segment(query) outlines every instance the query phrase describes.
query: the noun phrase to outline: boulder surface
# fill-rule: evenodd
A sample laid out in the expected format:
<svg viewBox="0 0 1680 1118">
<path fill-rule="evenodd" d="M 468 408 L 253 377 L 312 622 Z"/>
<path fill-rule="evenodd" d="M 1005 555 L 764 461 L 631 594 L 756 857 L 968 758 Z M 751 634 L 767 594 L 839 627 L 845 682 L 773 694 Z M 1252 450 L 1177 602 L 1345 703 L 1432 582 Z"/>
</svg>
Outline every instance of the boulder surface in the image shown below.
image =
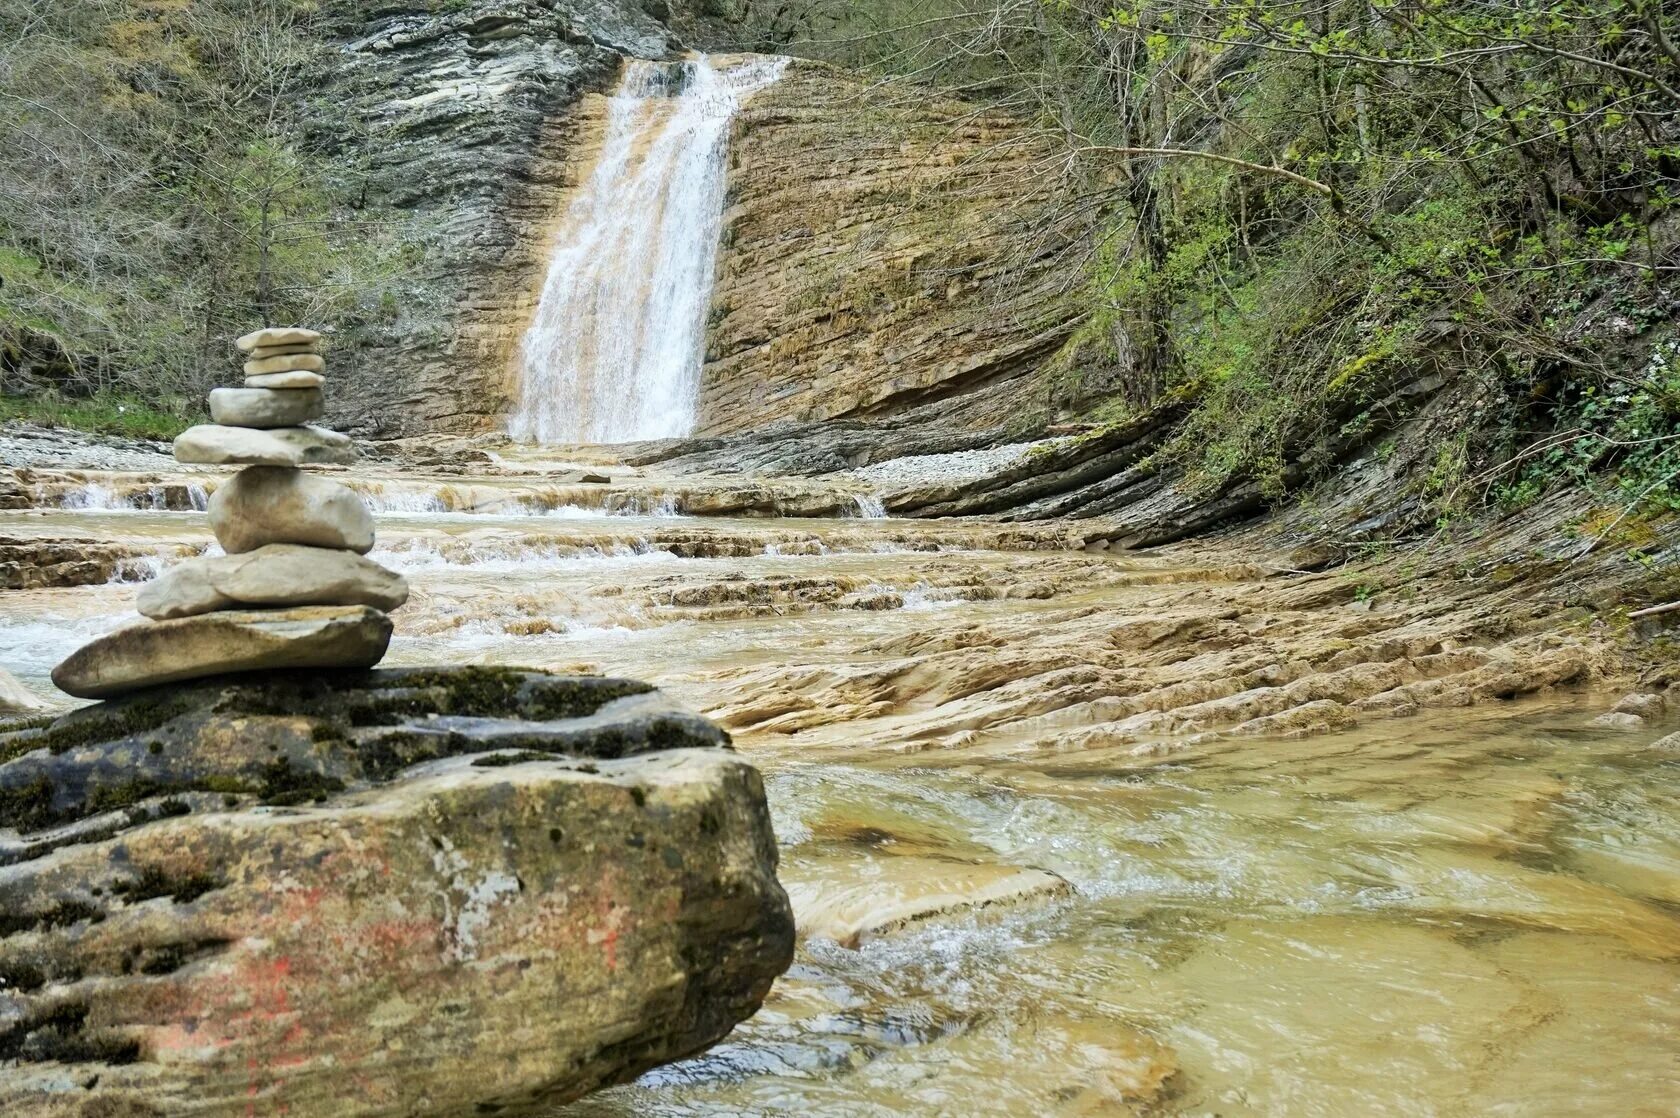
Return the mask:
<svg viewBox="0 0 1680 1118">
<path fill-rule="evenodd" d="M 754 1011 L 791 958 L 794 934 L 760 779 L 716 727 L 636 682 L 487 668 L 280 673 L 202 681 L 85 708 L 0 738 L 0 1022 L 0 1112 L 48 1118 L 287 1115 L 291 1118 L 393 1118 L 421 1113 L 530 1115 L 708 1047 Z"/>
</svg>

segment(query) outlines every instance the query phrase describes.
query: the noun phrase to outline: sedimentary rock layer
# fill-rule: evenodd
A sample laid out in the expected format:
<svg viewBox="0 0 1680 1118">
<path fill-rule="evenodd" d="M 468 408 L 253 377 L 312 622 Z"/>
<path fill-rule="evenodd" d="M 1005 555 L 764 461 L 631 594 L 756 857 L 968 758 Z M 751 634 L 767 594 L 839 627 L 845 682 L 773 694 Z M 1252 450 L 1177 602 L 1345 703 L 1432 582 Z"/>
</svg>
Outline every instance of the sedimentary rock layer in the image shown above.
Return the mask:
<svg viewBox="0 0 1680 1118">
<path fill-rule="evenodd" d="M 367 158 L 369 203 L 417 215 L 428 261 L 399 318 L 334 339 L 334 372 L 341 378 L 329 410 L 333 424 L 385 433 L 480 429 L 497 424 L 507 410 L 505 360 L 532 307 L 546 264 L 550 229 L 568 183 L 575 128 L 567 112 L 583 92 L 608 88 L 623 57 L 662 58 L 679 46 L 665 27 L 634 3 L 545 2 L 385 7 L 347 4 L 327 17 L 340 54 L 321 108 L 323 134 L 355 130 Z"/>
<path fill-rule="evenodd" d="M 881 413 L 947 393 L 1015 380 L 1059 345 L 1071 319 L 1035 179 L 1034 154 L 1018 123 L 953 102 L 870 103 L 861 83 L 832 68 L 797 62 L 778 85 L 757 94 L 731 140 L 730 196 L 715 288 L 699 429 L 707 433 L 746 430 L 767 420 Z M 334 367 L 342 378 L 327 411 L 333 424 L 397 433 L 498 428 L 509 410 L 513 361 L 541 290 L 555 229 L 576 184 L 590 172 L 604 120 L 600 99 L 626 58 L 670 58 L 682 48 L 669 29 L 633 5 L 560 5 L 497 5 L 495 12 L 404 13 L 335 21 L 345 47 L 332 83 L 335 108 L 365 130 L 372 201 L 424 216 L 430 272 L 389 329 L 375 323 L 334 340 Z M 1006 414 L 1012 404 L 999 399 L 987 415 Z"/>
<path fill-rule="evenodd" d="M 796 62 L 778 83 L 756 95 L 738 118 L 730 152 L 730 199 L 718 268 L 700 410 L 700 434 L 720 434 L 761 428 L 766 422 L 887 414 L 926 400 L 1006 385 L 1034 369 L 1067 338 L 1075 313 L 1065 291 L 1042 153 L 1021 122 L 956 102 L 873 92 L 864 83 L 830 67 Z M 1016 405 L 1007 391 L 969 421 L 997 422 Z"/>
<path fill-rule="evenodd" d="M 218 680 L 81 709 L 45 727 L 1 735 L 0 828 L 23 832 L 0 847 L 0 1047 L 0 1113 L 48 1117 L 274 1114 L 308 1118 L 474 1113 L 530 1114 L 707 1046 L 752 1012 L 791 958 L 793 931 L 758 773 L 725 749 L 722 732 L 632 681 L 485 669 L 278 674 L 247 682 Z"/>
</svg>

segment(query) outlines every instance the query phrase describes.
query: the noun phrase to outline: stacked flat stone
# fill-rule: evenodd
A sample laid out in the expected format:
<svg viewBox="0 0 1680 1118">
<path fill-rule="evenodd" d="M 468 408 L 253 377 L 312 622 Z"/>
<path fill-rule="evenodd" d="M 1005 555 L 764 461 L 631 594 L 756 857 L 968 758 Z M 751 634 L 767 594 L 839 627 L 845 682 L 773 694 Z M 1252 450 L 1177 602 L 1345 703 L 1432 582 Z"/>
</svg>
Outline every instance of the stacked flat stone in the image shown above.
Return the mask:
<svg viewBox="0 0 1680 1118">
<path fill-rule="evenodd" d="M 321 415 L 325 364 L 319 352 L 320 334 L 299 328 L 269 328 L 241 337 L 236 344 L 246 356 L 244 388 L 215 388 L 208 397 L 213 423 L 192 427 L 175 439 L 174 454 L 182 462 L 245 467 L 213 492 L 208 509 L 210 526 L 226 555 L 185 560 L 142 589 L 136 603 L 145 620 L 84 645 L 53 671 L 57 687 L 80 698 L 109 698 L 148 686 L 228 673 L 280 668 L 368 668 L 383 658 L 393 629 L 387 612 L 405 603 L 409 590 L 403 577 L 364 557 L 374 544 L 373 517 L 355 492 L 331 479 L 303 472 L 302 466 L 354 463 L 357 453 L 349 437 L 308 423 Z"/>
</svg>

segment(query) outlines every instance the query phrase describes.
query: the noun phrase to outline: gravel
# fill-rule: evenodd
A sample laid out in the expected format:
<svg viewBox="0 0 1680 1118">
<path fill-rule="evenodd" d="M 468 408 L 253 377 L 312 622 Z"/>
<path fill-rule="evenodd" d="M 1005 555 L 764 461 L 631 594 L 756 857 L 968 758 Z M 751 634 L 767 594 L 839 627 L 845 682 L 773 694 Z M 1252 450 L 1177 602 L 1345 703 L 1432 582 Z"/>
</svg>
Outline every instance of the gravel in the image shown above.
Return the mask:
<svg viewBox="0 0 1680 1118">
<path fill-rule="evenodd" d="M 962 482 L 986 477 L 1016 464 L 1035 447 L 1060 440 L 1036 440 L 983 449 L 895 458 L 852 471 L 851 476 L 872 484 L 901 485 Z"/>
<path fill-rule="evenodd" d="M 176 470 L 180 468 L 173 458 L 169 444 L 105 435 L 98 435 L 60 428 L 48 428 L 22 423 L 0 424 L 0 462 L 9 467 L 78 470 L 103 470 L 129 472 Z"/>
</svg>

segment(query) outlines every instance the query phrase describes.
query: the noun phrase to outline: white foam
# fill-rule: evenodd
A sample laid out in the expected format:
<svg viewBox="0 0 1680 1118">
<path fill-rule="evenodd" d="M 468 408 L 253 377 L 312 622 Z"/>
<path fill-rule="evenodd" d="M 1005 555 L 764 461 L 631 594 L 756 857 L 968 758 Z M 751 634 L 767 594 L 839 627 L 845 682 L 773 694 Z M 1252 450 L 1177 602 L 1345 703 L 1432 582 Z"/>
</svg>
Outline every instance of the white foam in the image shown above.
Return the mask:
<svg viewBox="0 0 1680 1118">
<path fill-rule="evenodd" d="M 880 497 L 873 495 L 859 495 L 854 498 L 857 516 L 866 519 L 887 519 L 888 515 L 883 501 Z"/>
<path fill-rule="evenodd" d="M 436 540 L 416 539 L 373 551 L 368 558 L 399 572 L 452 569 L 491 573 L 521 573 L 579 570 L 632 563 L 660 563 L 680 560 L 674 553 L 653 547 L 645 541 L 600 547 L 563 544 L 533 545 L 517 543 L 464 542 L 440 546 Z"/>
</svg>

